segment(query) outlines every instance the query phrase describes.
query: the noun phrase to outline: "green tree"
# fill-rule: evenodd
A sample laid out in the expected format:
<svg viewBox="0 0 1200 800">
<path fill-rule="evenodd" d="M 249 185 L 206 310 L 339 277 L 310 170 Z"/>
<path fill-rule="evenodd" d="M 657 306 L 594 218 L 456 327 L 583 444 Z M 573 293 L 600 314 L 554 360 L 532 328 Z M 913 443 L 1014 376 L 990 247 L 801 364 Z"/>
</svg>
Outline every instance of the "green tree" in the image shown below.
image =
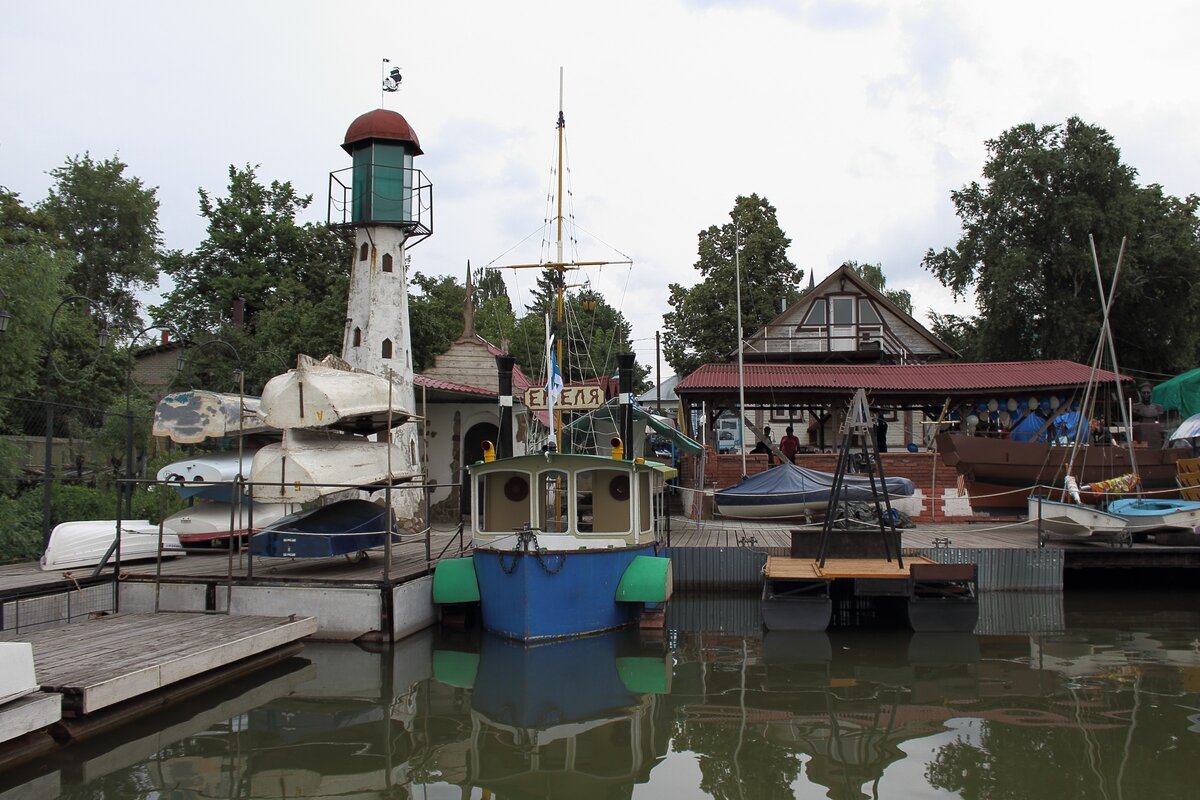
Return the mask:
<svg viewBox="0 0 1200 800">
<path fill-rule="evenodd" d="M 411 275 L 409 298 L 409 316 L 412 353 L 414 371 L 419 372 L 431 366 L 438 355 L 444 352 L 463 331 L 463 319 L 462 314 L 466 293 L 465 287 L 450 276 L 427 276 L 414 271 Z"/>
<path fill-rule="evenodd" d="M 913 308 L 911 294 L 906 290 L 890 290 L 886 288 L 887 280 L 883 273 L 881 264 L 860 263 L 856 261 L 847 261 L 842 265 L 855 272 L 890 301 L 911 317 Z"/>
<path fill-rule="evenodd" d="M 244 300 L 245 326 L 252 332 L 259 323 L 258 314 L 278 302 L 285 305 L 307 300 L 319 305 L 324 301 L 340 304 L 344 313 L 345 288 L 350 262 L 350 246 L 324 225 L 298 223 L 296 217 L 311 204 L 311 196 L 299 196 L 290 182 L 274 181 L 268 186 L 260 182 L 253 166 L 242 169 L 230 166 L 227 196 L 214 198 L 203 187 L 199 191 L 201 214 L 208 220 L 207 237 L 192 253 L 172 252 L 164 259 L 163 270 L 174 280 L 175 288 L 167 294 L 164 304 L 152 310 L 157 321 L 171 324 L 190 337 L 205 331 L 216 331 L 231 322 L 235 297 Z M 342 325 L 337 325 L 338 350 Z"/>
<path fill-rule="evenodd" d="M 51 171 L 54 183 L 40 208 L 72 259 L 68 283 L 73 291 L 101 303 L 115 326 L 123 330 L 134 329 L 139 316 L 136 291 L 157 284 L 161 241 L 158 219 L 159 204 L 155 188 L 145 186 L 140 179 L 124 175 L 127 165 L 115 156 L 98 162 L 86 154 L 68 159 L 65 165 Z"/>
<path fill-rule="evenodd" d="M 928 251 L 922 264 L 959 297 L 973 288 L 979 313 L 971 352 L 983 359 L 1063 358 L 1088 361 L 1096 340 L 1102 315 L 1088 234 L 1094 235 L 1106 284 L 1110 284 L 1120 241 L 1129 239 L 1111 322 L 1124 365 L 1165 374 L 1193 367 L 1200 352 L 1200 331 L 1190 317 L 1200 295 L 1200 249 L 1197 209 L 1200 202 L 1194 195 L 1182 200 L 1164 195 L 1160 186 L 1138 187 L 1135 169 L 1122 163 L 1120 152 L 1107 132 L 1072 116 L 1064 125 L 1020 125 L 987 142 L 989 157 L 983 169 L 983 183 L 974 182 L 950 194 L 964 231 L 954 247 Z M 1153 325 L 1146 324 L 1153 308 Z"/>
<path fill-rule="evenodd" d="M 705 362 L 724 361 L 736 350 L 735 245 L 740 240 L 743 334 L 751 332 L 777 316 L 781 301 L 789 304 L 799 297 L 798 286 L 805 273 L 786 258 L 790 240 L 780 228 L 774 207 L 764 198 L 753 195 L 737 197 L 728 223 L 707 228 L 699 233 L 699 260 L 694 265 L 701 275 L 701 281 L 688 289 L 678 284 L 670 284 L 668 302 L 672 309 L 664 317 L 664 350 L 666 358 L 677 374 L 686 375 Z"/>
<path fill-rule="evenodd" d="M 207 238 L 191 253 L 173 251 L 164 258 L 163 270 L 174 279 L 175 287 L 152 312 L 156 322 L 173 327 L 185 337 L 199 344 L 216 337 L 233 345 L 241 357 L 247 391 L 257 391 L 272 376 L 293 366 L 298 352 L 318 356 L 341 351 L 352 246 L 324 225 L 297 223 L 297 216 L 311 204 L 311 196 L 299 196 L 290 182 L 273 181 L 269 186 L 259 181 L 254 167 L 230 167 L 227 195 L 215 198 L 204 188 L 199 189 L 201 214 L 208 220 Z M 216 345 L 190 349 L 189 361 L 194 358 L 193 376 L 214 381 L 212 388 L 228 391 L 235 358 L 228 348 Z M 233 309 L 237 298 L 244 302 L 244 323 L 240 329 L 234 324 Z"/>
<path fill-rule="evenodd" d="M 951 314 L 940 314 L 936 312 L 930 312 L 931 331 L 944 342 L 954 349 L 967 361 L 974 361 L 979 360 L 977 353 L 977 318 Z"/>
</svg>

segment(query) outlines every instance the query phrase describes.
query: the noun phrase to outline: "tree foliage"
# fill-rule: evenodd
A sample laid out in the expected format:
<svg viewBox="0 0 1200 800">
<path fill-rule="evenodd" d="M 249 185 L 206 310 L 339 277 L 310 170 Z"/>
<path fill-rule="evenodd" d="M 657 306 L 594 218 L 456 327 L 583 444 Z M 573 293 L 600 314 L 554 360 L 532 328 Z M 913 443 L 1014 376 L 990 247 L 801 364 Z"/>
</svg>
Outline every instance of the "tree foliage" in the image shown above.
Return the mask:
<svg viewBox="0 0 1200 800">
<path fill-rule="evenodd" d="M 664 315 L 664 350 L 667 361 L 679 375 L 686 375 L 705 362 L 725 361 L 736 349 L 735 250 L 740 240 L 743 334 L 751 332 L 778 316 L 781 302 L 789 304 L 799 297 L 798 286 L 805 273 L 787 259 L 787 249 L 791 241 L 778 225 L 775 208 L 764 198 L 754 195 L 737 197 L 729 221 L 721 226 L 713 225 L 699 233 L 699 258 L 695 265 L 701 276 L 701 281 L 688 289 L 677 283 L 669 285 L 671 311 Z"/>
<path fill-rule="evenodd" d="M 311 196 L 299 196 L 290 182 L 272 181 L 268 186 L 260 181 L 254 167 L 230 167 L 227 195 L 215 198 L 204 188 L 199 189 L 200 213 L 208 220 L 207 237 L 191 254 L 173 250 L 164 260 L 163 269 L 176 284 L 162 305 L 152 309 L 157 320 L 168 323 L 188 336 L 219 330 L 231 322 L 235 297 L 244 300 L 245 325 L 252 332 L 260 322 L 259 314 L 270 308 L 309 301 L 314 304 L 334 303 L 344 312 L 350 257 L 350 246 L 324 225 L 298 223 L 297 216 L 311 204 Z M 328 349 L 340 349 L 341 323 L 336 326 L 337 346 Z"/>
<path fill-rule="evenodd" d="M 1098 334 L 1102 311 L 1088 235 L 1094 236 L 1107 292 L 1123 236 L 1128 243 L 1111 320 L 1123 364 L 1149 372 L 1174 373 L 1194 366 L 1200 351 L 1200 329 L 1192 323 L 1192 310 L 1200 296 L 1200 245 L 1196 195 L 1181 199 L 1164 195 L 1159 185 L 1137 186 L 1135 170 L 1121 161 L 1121 153 L 1107 132 L 1072 116 L 1064 125 L 1020 125 L 987 142 L 988 159 L 983 169 L 983 183 L 974 182 L 950 194 L 964 230 L 956 246 L 928 251 L 922 264 L 960 297 L 973 288 L 980 315 L 960 329 L 971 338 L 966 350 L 984 359 L 1064 358 L 1088 362 Z"/>
<path fill-rule="evenodd" d="M 70 256 L 72 262 L 67 281 L 73 291 L 97 301 L 117 327 L 123 330 L 134 329 L 139 316 L 136 291 L 157 284 L 161 242 L 158 220 L 159 203 L 155 188 L 145 186 L 139 178 L 126 176 L 127 165 L 115 156 L 98 162 L 86 154 L 68 159 L 66 164 L 49 172 L 54 183 L 40 209 L 59 241 L 58 245 Z"/>
<path fill-rule="evenodd" d="M 261 183 L 253 166 L 230 167 L 227 193 L 219 198 L 200 188 L 200 213 L 208 220 L 207 237 L 192 253 L 173 251 L 164 258 L 163 269 L 174 281 L 174 288 L 152 312 L 156 321 L 199 343 L 218 338 L 234 346 L 245 372 L 245 385 L 255 392 L 272 376 L 292 366 L 298 353 L 317 355 L 341 352 L 351 251 L 351 246 L 324 225 L 299 223 L 296 218 L 311 202 L 311 196 L 299 196 L 290 182 Z M 210 377 L 225 391 L 236 360 L 228 347 L 205 347 L 188 355 L 198 361 L 193 374 Z M 243 327 L 234 325 L 233 310 L 237 297 L 245 303 Z"/>
</svg>

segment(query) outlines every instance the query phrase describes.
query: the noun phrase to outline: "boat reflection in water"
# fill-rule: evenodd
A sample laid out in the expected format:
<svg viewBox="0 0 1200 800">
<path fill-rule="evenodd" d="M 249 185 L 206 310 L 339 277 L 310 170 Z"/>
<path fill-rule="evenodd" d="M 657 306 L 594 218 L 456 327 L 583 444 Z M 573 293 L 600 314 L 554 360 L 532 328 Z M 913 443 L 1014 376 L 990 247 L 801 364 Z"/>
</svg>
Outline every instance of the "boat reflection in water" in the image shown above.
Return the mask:
<svg viewBox="0 0 1200 800">
<path fill-rule="evenodd" d="M 1195 645 L 1200 616 L 1196 595 L 1070 595 L 1035 633 L 1017 633 L 992 619 L 980 619 L 987 635 L 850 629 L 827 632 L 761 632 L 753 599 L 675 598 L 663 633 L 649 636 L 632 630 L 531 646 L 463 631 L 428 631 L 378 653 L 343 644 L 307 643 L 304 655 L 87 742 L 65 748 L 40 763 L 0 775 L 0 800 L 46 797 L 427 798 L 814 797 L 929 796 L 932 789 L 957 797 L 1194 797 L 1194 755 L 1200 735 L 1200 660 Z"/>
</svg>

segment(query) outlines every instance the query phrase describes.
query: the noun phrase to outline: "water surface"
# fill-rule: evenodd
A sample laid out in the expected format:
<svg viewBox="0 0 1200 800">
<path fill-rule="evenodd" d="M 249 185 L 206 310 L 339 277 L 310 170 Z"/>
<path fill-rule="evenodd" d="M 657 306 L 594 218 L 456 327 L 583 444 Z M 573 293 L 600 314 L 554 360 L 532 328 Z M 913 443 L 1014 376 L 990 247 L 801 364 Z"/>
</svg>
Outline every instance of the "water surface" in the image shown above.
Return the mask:
<svg viewBox="0 0 1200 800">
<path fill-rule="evenodd" d="M 311 643 L 299 657 L 0 778 L 0 798 L 594 798 L 910 798 L 1194 798 L 1200 795 L 1200 595 L 988 595 L 976 634 L 916 634 L 891 630 L 849 630 L 818 634 L 763 633 L 758 624 L 756 597 L 677 596 L 664 631 L 631 631 L 529 648 L 469 631 L 429 631 L 376 653 L 355 646 Z"/>
</svg>

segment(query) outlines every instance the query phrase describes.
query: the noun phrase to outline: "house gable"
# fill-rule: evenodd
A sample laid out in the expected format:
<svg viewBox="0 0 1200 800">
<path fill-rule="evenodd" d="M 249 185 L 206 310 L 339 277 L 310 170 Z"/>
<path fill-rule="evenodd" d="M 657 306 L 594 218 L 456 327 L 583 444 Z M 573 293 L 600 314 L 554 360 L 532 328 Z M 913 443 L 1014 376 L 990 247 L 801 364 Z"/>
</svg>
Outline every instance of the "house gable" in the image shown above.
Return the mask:
<svg viewBox="0 0 1200 800">
<path fill-rule="evenodd" d="M 821 360 L 834 355 L 858 360 L 925 361 L 958 357 L 958 353 L 862 279 L 854 270 L 843 265 L 804 294 L 799 300 L 773 320 L 745 340 L 745 354 L 767 360 Z"/>
</svg>

